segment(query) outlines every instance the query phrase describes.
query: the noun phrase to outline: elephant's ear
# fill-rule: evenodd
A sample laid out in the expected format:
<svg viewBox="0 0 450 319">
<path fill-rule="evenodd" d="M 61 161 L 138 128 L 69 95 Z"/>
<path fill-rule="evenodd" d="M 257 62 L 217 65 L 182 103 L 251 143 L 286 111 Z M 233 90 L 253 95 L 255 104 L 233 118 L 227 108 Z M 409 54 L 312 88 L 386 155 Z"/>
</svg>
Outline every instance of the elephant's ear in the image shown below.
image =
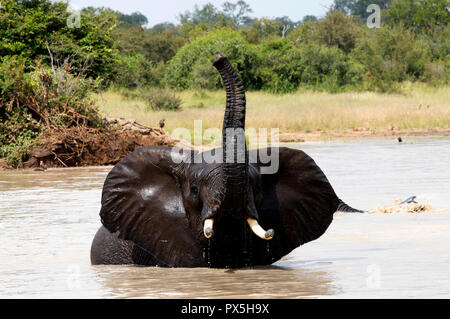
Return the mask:
<svg viewBox="0 0 450 319">
<path fill-rule="evenodd" d="M 104 184 L 102 196 L 102 206 L 100 214 L 103 225 L 111 232 L 119 231 L 119 238 L 131 241 L 150 252 L 157 259 L 170 266 L 195 266 L 203 261 L 202 252 L 196 242 L 189 227 L 182 200 L 181 191 L 176 177 L 179 159 L 173 160 L 173 154 L 170 147 L 141 147 L 120 161 L 109 173 Z"/>
<path fill-rule="evenodd" d="M 273 165 L 278 153 L 279 167 L 275 174 L 262 174 L 261 179 L 263 198 L 259 211 L 260 223 L 268 228 L 275 227 L 275 235 L 274 239 L 278 236 L 279 243 L 283 248 L 285 254 L 303 244 L 318 238 L 324 233 L 332 221 L 333 215 L 339 205 L 339 200 L 325 175 L 312 158 L 302 151 L 288 148 L 271 148 L 258 151 L 271 153 L 273 158 L 269 164 Z M 261 171 L 262 167 L 267 165 L 262 164 L 258 155 L 258 167 Z"/>
</svg>

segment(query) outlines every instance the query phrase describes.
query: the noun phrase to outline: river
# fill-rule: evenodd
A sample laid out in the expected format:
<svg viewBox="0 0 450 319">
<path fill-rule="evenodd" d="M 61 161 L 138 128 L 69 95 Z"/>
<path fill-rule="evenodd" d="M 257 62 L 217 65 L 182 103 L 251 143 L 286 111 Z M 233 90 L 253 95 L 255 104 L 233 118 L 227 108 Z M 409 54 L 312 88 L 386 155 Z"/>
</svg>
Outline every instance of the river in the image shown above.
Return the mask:
<svg viewBox="0 0 450 319">
<path fill-rule="evenodd" d="M 450 138 L 414 138 L 410 137 L 400 144 L 394 139 L 370 139 L 346 141 L 299 143 L 290 146 L 301 148 L 313 158 L 326 174 L 338 195 L 352 206 L 363 209 L 392 204 L 394 200 L 416 195 L 419 202 L 434 206 L 435 212 L 416 214 L 401 213 L 391 214 L 336 214 L 333 223 L 322 237 L 297 249 L 272 266 L 247 269 L 179 269 L 127 266 L 91 266 L 89 258 L 91 241 L 100 224 L 99 214 L 102 185 L 110 167 L 51 169 L 44 172 L 26 171 L 0 172 L 0 298 L 450 298 Z"/>
</svg>

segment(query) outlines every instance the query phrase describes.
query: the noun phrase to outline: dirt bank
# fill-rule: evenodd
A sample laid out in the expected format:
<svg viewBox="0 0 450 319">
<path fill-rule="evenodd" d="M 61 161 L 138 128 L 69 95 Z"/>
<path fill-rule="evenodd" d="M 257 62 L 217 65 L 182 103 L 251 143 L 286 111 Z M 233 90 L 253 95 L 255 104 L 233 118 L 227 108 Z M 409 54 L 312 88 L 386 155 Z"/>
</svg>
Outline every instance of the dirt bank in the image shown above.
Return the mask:
<svg viewBox="0 0 450 319">
<path fill-rule="evenodd" d="M 111 124 L 108 129 L 90 128 L 82 126 L 68 128 L 58 127 L 48 130 L 39 139 L 38 145 L 32 149 L 30 158 L 24 164 L 24 168 L 68 167 L 91 166 L 114 165 L 124 157 L 139 147 L 160 145 L 167 146 L 181 145 L 186 148 L 195 148 L 200 151 L 209 147 L 195 147 L 184 141 L 176 139 L 159 127 L 151 128 L 133 121 L 117 118 L 119 119 L 107 119 Z M 450 136 L 450 129 L 421 129 L 399 130 L 396 126 L 383 131 L 376 131 L 366 128 L 361 128 L 339 132 L 326 132 L 319 130 L 314 132 L 292 133 L 280 133 L 280 142 L 298 142 L 331 140 L 342 139 L 388 137 L 396 139 L 400 137 L 417 136 Z M 11 169 L 7 164 L 5 159 L 0 159 L 0 170 Z"/>
<path fill-rule="evenodd" d="M 78 126 L 69 128 L 59 127 L 52 128 L 46 131 L 39 137 L 37 145 L 31 151 L 29 159 L 25 161 L 23 167 L 28 168 L 69 167 L 109 165 L 114 165 L 124 157 L 139 147 L 160 145 L 169 146 L 173 146 L 181 142 L 185 147 L 190 147 L 190 145 L 173 137 L 166 133 L 160 128 L 150 128 L 133 121 L 127 121 L 123 119 L 110 119 L 111 125 L 107 128 L 102 129 L 98 128 L 90 128 L 83 126 Z M 5 161 L 0 161 L 0 169 L 10 169 Z"/>
</svg>

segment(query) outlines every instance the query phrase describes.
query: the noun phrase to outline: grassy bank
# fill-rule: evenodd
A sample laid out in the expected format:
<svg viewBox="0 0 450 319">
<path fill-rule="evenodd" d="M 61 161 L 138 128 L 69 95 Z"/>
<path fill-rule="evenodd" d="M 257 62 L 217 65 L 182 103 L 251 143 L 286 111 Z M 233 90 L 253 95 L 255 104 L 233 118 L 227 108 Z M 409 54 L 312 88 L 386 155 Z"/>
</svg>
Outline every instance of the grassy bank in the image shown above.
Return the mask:
<svg viewBox="0 0 450 319">
<path fill-rule="evenodd" d="M 329 137 L 331 133 L 360 132 L 370 132 L 375 135 L 389 130 L 400 131 L 438 129 L 450 129 L 450 87 L 435 88 L 423 85 L 409 84 L 403 87 L 400 94 L 382 94 L 370 92 L 333 94 L 307 91 L 300 91 L 293 94 L 277 95 L 260 92 L 247 92 L 247 128 L 279 128 L 281 133 L 318 133 L 322 136 Z M 99 94 L 95 97 L 101 111 L 106 115 L 112 117 L 122 117 L 135 120 L 149 126 L 154 126 L 162 118 L 167 119 L 164 129 L 168 132 L 180 127 L 193 129 L 194 120 L 202 120 L 203 129 L 214 127 L 221 128 L 225 103 L 225 91 L 184 91 L 176 94 L 182 99 L 181 111 L 151 111 L 145 101 L 138 98 L 129 99 L 114 91 L 110 90 Z"/>
</svg>

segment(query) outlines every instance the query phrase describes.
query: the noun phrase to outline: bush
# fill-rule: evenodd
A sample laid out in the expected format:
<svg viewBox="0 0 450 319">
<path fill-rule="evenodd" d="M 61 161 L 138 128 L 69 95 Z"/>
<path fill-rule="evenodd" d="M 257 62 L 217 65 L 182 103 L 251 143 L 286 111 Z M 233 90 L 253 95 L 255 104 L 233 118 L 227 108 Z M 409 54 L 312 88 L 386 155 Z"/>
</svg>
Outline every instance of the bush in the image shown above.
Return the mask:
<svg viewBox="0 0 450 319">
<path fill-rule="evenodd" d="M 25 59 L 19 58 L 4 57 L 0 62 L 0 156 L 6 157 L 13 166 L 20 166 L 23 159 L 27 156 L 29 149 L 33 144 L 35 139 L 44 129 L 61 125 L 66 127 L 84 125 L 90 127 L 101 127 L 105 125 L 98 111 L 90 97 L 90 92 L 99 85 L 99 81 L 90 80 L 79 74 L 75 76 L 70 73 L 71 66 L 68 61 L 59 66 L 48 67 L 41 65 L 38 61 L 36 66 L 32 68 L 30 72 L 26 72 Z"/>
<path fill-rule="evenodd" d="M 100 8 L 96 9 L 91 7 L 82 10 L 81 19 L 79 27 L 69 28 L 67 20 L 71 14 L 68 10 L 68 3 L 61 1 L 40 0 L 36 1 L 24 1 L 2 0 L 0 12 L 0 57 L 20 56 L 25 59 L 27 66 L 32 64 L 37 59 L 50 64 L 49 48 L 55 59 L 64 60 L 70 56 L 75 73 L 81 72 L 86 67 L 85 62 L 89 60 L 88 76 L 96 77 L 102 76 L 108 79 L 111 74 L 111 68 L 115 61 L 116 51 L 113 47 L 113 41 L 110 35 L 116 24 L 117 16 L 112 10 Z"/>
<path fill-rule="evenodd" d="M 336 46 L 347 54 L 354 49 L 358 40 L 363 34 L 362 29 L 357 25 L 354 17 L 350 16 L 346 16 L 343 12 L 333 10 L 328 13 L 326 17 L 322 19 L 314 21 L 310 21 L 301 25 L 289 35 L 289 39 L 298 45 L 299 44 L 305 45 L 310 44 L 319 44 L 329 46 Z"/>
<path fill-rule="evenodd" d="M 322 88 L 328 91 L 335 92 L 339 90 L 340 86 L 346 84 L 344 81 L 348 66 L 346 62 L 347 59 L 342 51 L 336 47 L 330 47 L 323 45 L 310 44 L 303 48 L 303 55 L 302 60 L 303 70 L 301 78 L 302 83 L 315 88 Z"/>
<path fill-rule="evenodd" d="M 447 26 L 450 21 L 450 17 L 449 4 L 448 0 L 428 0 L 424 1 L 410 0 L 395 0 L 384 13 L 386 21 L 392 25 L 403 25 L 407 28 L 417 33 L 425 33 L 434 32 L 435 27 L 439 28 L 443 26 Z"/>
<path fill-rule="evenodd" d="M 424 75 L 426 81 L 432 85 L 447 85 L 449 81 L 450 75 L 448 70 L 450 69 L 450 59 L 446 62 L 448 63 L 441 62 L 437 62 L 431 63 L 426 65 Z"/>
<path fill-rule="evenodd" d="M 119 59 L 115 71 L 114 83 L 125 88 L 135 88 L 149 86 L 158 86 L 160 83 L 160 76 L 162 64 L 156 66 L 141 54 L 131 55 L 132 56 L 122 55 Z"/>
<path fill-rule="evenodd" d="M 211 66 L 211 62 L 205 58 L 200 58 L 192 68 L 192 72 L 193 80 L 192 87 L 198 89 L 216 89 L 216 84 L 215 80 L 217 75 L 217 70 Z"/>
<path fill-rule="evenodd" d="M 302 60 L 302 52 L 287 41 L 283 39 L 277 39 L 275 40 L 269 40 L 262 43 L 258 46 L 259 58 L 259 65 L 255 67 L 254 71 L 262 89 L 274 93 L 285 93 L 295 91 L 298 87 L 300 83 L 303 69 Z"/>
<path fill-rule="evenodd" d="M 35 144 L 35 140 L 34 137 L 26 136 L 19 136 L 13 143 L 2 145 L 0 148 L 0 158 L 5 158 L 8 164 L 9 165 L 16 168 L 22 167 L 23 163 L 29 156 L 32 148 Z"/>
<path fill-rule="evenodd" d="M 323 44 L 311 43 L 297 47 L 288 41 L 283 39 L 269 41 L 263 42 L 259 47 L 260 57 L 259 55 L 260 65 L 254 70 L 262 84 L 262 89 L 275 93 L 286 93 L 295 91 L 301 86 L 316 89 L 324 89 L 328 91 L 335 92 L 341 90 L 344 85 L 349 84 L 354 84 L 356 79 L 363 74 L 360 68 L 357 68 L 355 63 L 351 65 L 343 52 L 336 47 L 329 47 Z"/>
<path fill-rule="evenodd" d="M 179 110 L 181 105 L 182 101 L 175 93 L 170 90 L 161 88 L 148 88 L 126 89 L 120 87 L 115 89 L 120 94 L 126 99 L 135 100 L 141 100 L 147 104 L 149 110 L 153 110 L 158 111 L 158 110 L 175 111 Z"/>
<path fill-rule="evenodd" d="M 247 42 L 239 32 L 226 29 L 214 31 L 205 36 L 201 37 L 186 45 L 178 51 L 174 58 L 170 60 L 167 70 L 165 80 L 169 87 L 177 90 L 188 89 L 195 89 L 201 87 L 218 88 L 222 87 L 220 76 L 212 65 L 216 51 L 219 50 L 227 56 L 240 75 L 247 89 L 255 88 L 255 80 L 252 71 L 252 66 L 254 66 L 256 57 L 255 47 Z"/>
<path fill-rule="evenodd" d="M 406 80 L 410 81 L 423 80 L 425 71 L 426 65 L 431 62 L 431 56 L 429 50 L 425 41 L 417 38 L 413 32 L 401 26 L 396 26 L 392 28 L 387 28 L 375 29 L 367 32 L 367 37 L 361 38 L 355 49 L 352 53 L 352 58 L 363 65 L 370 76 L 366 79 L 366 89 L 381 91 L 391 91 L 395 88 L 395 84 Z"/>
<path fill-rule="evenodd" d="M 174 93 L 166 89 L 155 88 L 150 90 L 145 97 L 148 104 L 151 109 L 156 111 L 161 110 L 172 111 L 176 111 L 180 109 L 181 102 L 182 102 L 181 98 L 177 97 Z"/>
</svg>

